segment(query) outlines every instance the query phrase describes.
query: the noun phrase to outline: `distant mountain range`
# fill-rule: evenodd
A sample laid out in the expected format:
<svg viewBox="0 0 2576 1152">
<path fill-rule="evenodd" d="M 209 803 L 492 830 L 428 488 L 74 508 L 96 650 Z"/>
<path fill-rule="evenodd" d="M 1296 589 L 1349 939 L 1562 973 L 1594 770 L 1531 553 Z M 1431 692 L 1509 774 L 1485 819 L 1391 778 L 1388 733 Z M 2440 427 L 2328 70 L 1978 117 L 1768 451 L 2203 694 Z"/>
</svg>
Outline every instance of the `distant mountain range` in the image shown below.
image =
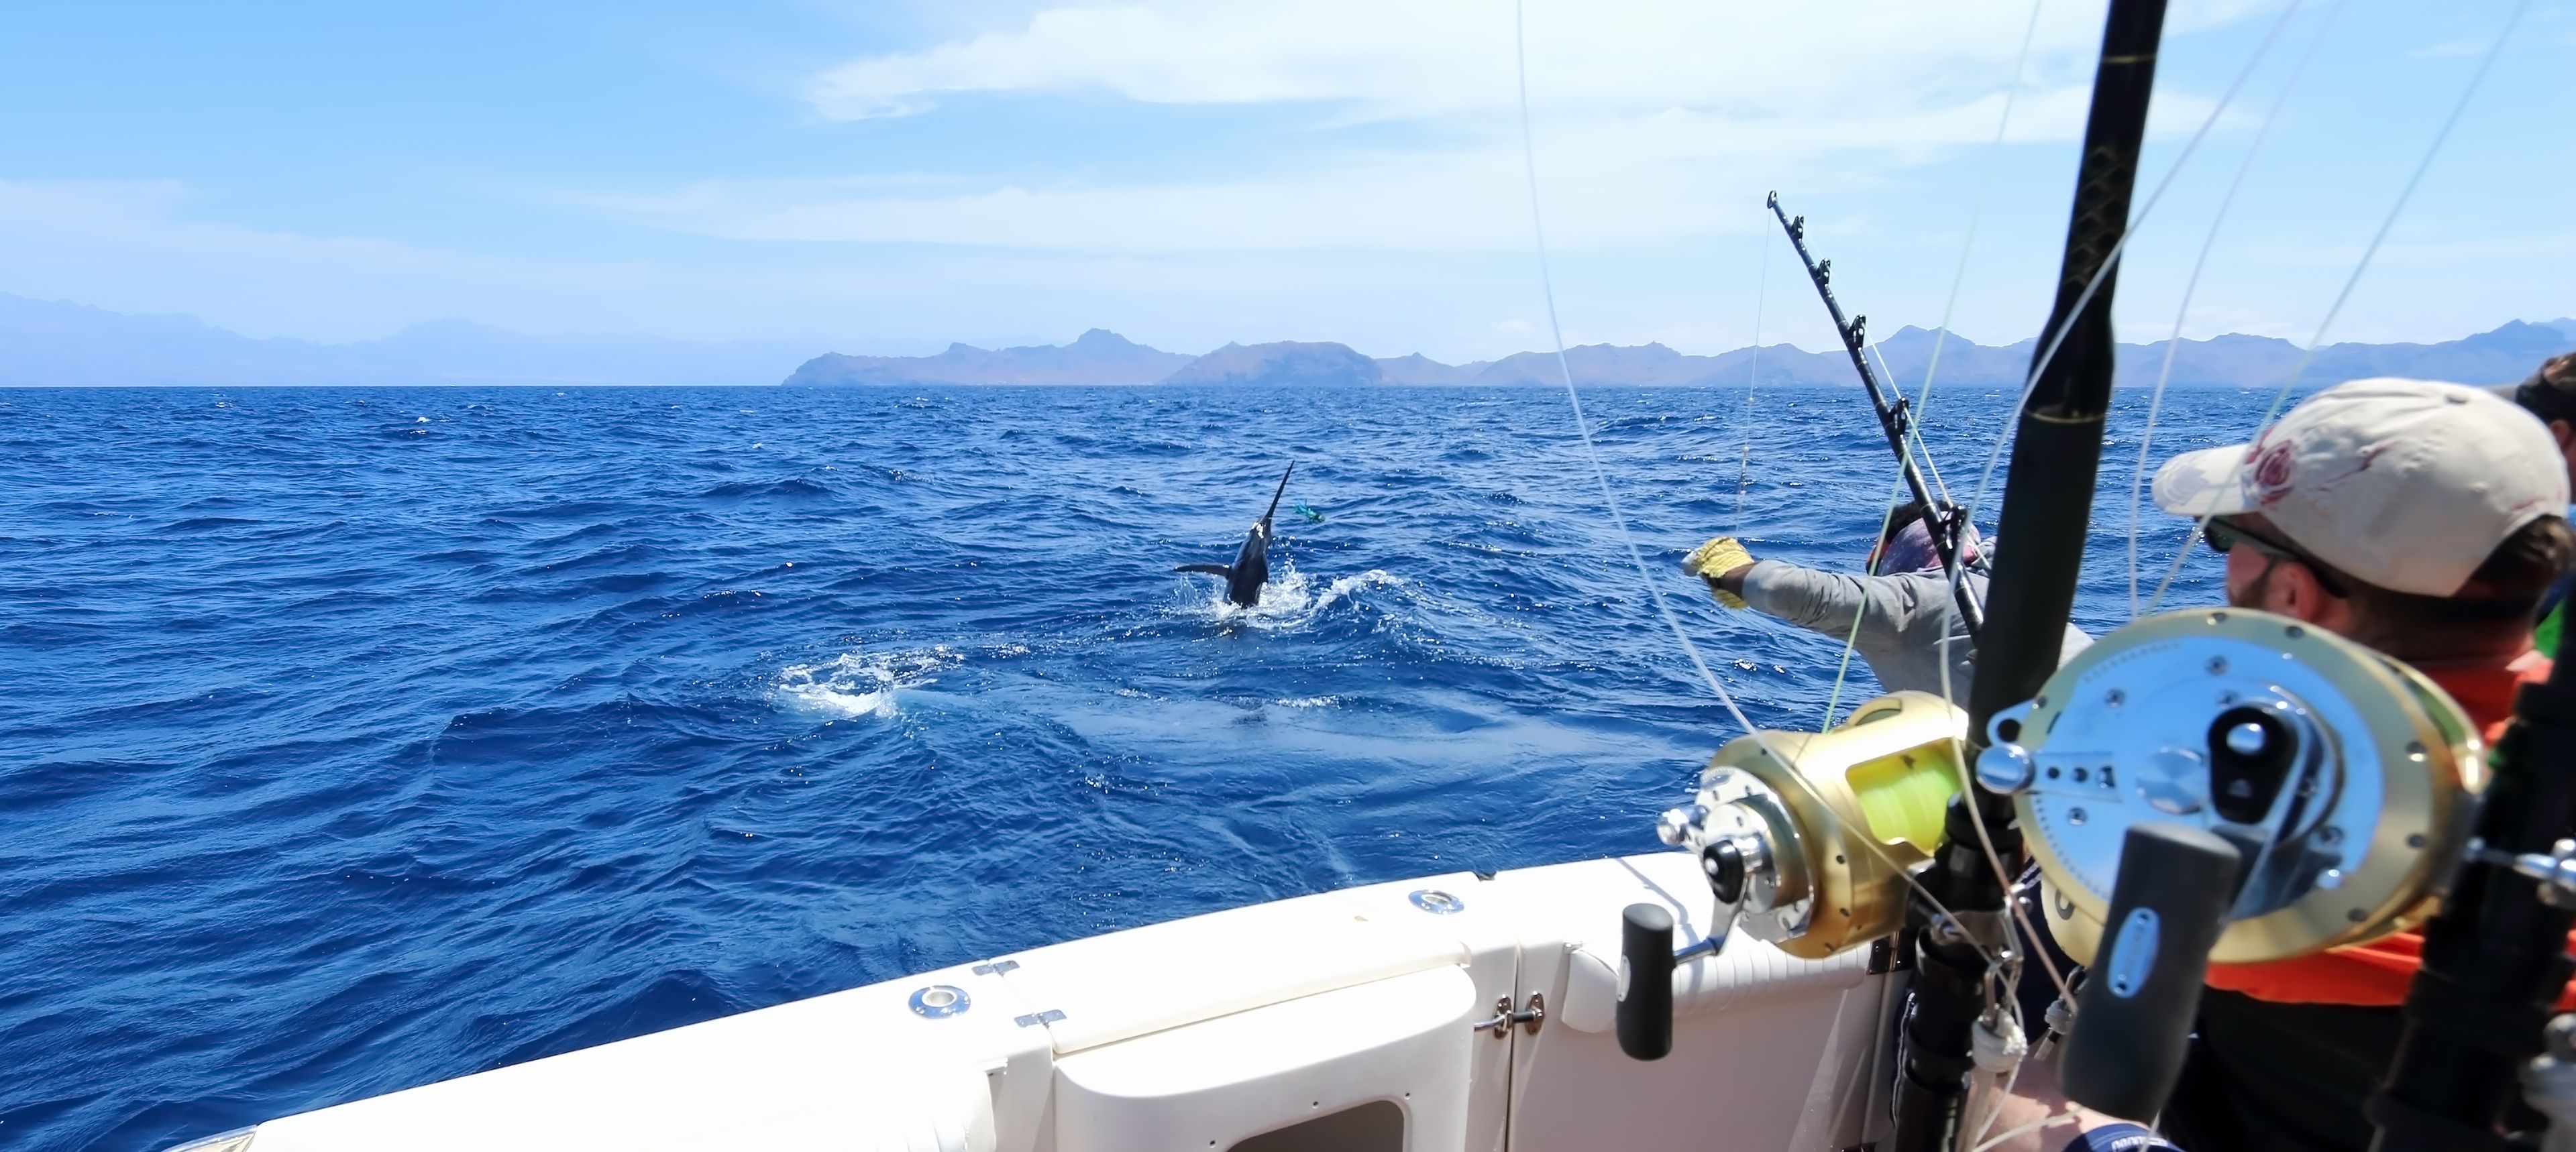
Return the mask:
<svg viewBox="0 0 2576 1152">
<path fill-rule="evenodd" d="M 754 340 L 714 343 L 641 336 L 532 336 L 456 319 L 419 324 L 384 339 L 342 344 L 246 337 L 184 316 L 140 316 L 0 294 L 0 386 L 530 385 L 752 385 L 779 382 L 779 369 L 811 350 L 806 341 Z M 1095 328 L 1068 344 L 987 349 L 959 343 L 936 355 L 907 357 L 829 354 L 805 360 L 783 383 L 800 387 L 972 384 L 1188 384 L 1221 386 L 1554 385 L 1562 380 L 1554 353 L 1529 352 L 1453 366 L 1417 354 L 1376 360 L 1337 342 L 1287 342 L 1226 346 L 1201 356 L 1162 351 Z M 2481 383 L 2519 381 L 2548 356 L 2576 348 L 2576 318 L 2540 324 L 2516 322 L 2463 339 L 2433 344 L 2334 344 L 2316 351 L 2304 379 L 2325 382 L 2371 375 L 2405 375 Z M 1651 343 L 1640 346 L 1587 345 L 1566 350 L 1566 365 L 1580 385 L 1853 384 L 1852 368 L 1840 348 L 1813 353 L 1783 343 L 1699 357 Z M 2173 380 L 2185 387 L 2276 385 L 2293 369 L 2302 352 L 2284 339 L 2230 335 L 2180 345 Z M 2020 382 L 2035 341 L 1988 347 L 1955 337 L 1942 342 L 1940 377 L 1957 386 L 2011 387 Z M 1895 381 L 1920 381 L 1935 334 L 1908 326 L 1878 345 Z M 2151 383 L 2166 349 L 2159 344 L 2121 346 L 2119 383 Z"/>
<path fill-rule="evenodd" d="M 1159 381 L 1203 358 L 1151 349 L 1102 329 L 1091 329 L 1068 345 L 1020 347 L 988 350 L 956 342 L 937 356 L 901 357 L 827 354 L 805 362 L 786 382 L 797 386 L 842 386 L 896 384 L 1123 384 Z"/>
<path fill-rule="evenodd" d="M 1283 385 L 1553 385 L 1569 370 L 1577 384 L 1600 386 L 1709 386 L 1855 383 L 1849 357 L 1840 349 L 1812 353 L 1784 343 L 1705 356 L 1683 354 L 1663 345 L 1588 345 L 1567 349 L 1562 370 L 1553 353 L 1525 352 L 1488 362 L 1448 365 L 1417 354 L 1376 360 L 1338 343 L 1231 344 L 1196 359 L 1158 351 L 1095 328 L 1070 345 L 984 350 L 958 344 L 939 356 L 911 358 L 826 355 L 810 360 L 785 380 L 787 386 L 824 387 L 863 384 L 1037 383 Z M 2519 381 L 2550 356 L 2576 349 L 2576 318 L 2540 324 L 2510 322 L 2492 331 L 2437 344 L 2333 344 L 2317 350 L 2303 373 L 2308 381 L 2327 382 L 2381 374 L 2484 383 Z M 2285 339 L 2224 334 L 2207 340 L 2184 340 L 2173 356 L 2172 384 L 2185 387 L 2276 386 L 2297 368 L 2303 352 Z M 2018 386 L 2036 349 L 2035 339 L 1993 347 L 1954 337 L 1940 342 L 1941 380 L 1960 386 Z M 1909 325 L 1876 345 L 1885 376 L 1903 384 L 1921 380 L 1933 353 L 1936 333 Z M 2120 346 L 2116 381 L 2123 386 L 2151 384 L 2163 367 L 2168 341 Z"/>
<path fill-rule="evenodd" d="M 747 385 L 775 383 L 780 367 L 811 351 L 810 341 L 700 342 L 643 336 L 533 336 L 459 320 L 419 323 L 383 339 L 343 344 L 247 337 L 182 315 L 136 316 L 73 304 L 0 294 L 0 386 L 176 386 L 239 387 L 285 385 Z"/>
</svg>

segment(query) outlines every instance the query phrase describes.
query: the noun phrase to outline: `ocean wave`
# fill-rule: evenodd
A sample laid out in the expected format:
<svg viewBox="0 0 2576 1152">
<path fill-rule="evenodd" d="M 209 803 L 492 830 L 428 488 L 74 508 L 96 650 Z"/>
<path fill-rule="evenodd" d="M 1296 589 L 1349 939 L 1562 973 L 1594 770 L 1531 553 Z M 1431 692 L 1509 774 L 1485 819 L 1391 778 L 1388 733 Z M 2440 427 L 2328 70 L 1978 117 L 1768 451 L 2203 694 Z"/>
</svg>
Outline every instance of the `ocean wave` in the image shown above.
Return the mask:
<svg viewBox="0 0 2576 1152">
<path fill-rule="evenodd" d="M 1298 890 L 1642 850 L 1650 813 L 1734 730 L 1656 614 L 1559 398 L 1505 388 L 1354 391 L 914 388 L 890 389 L 14 390 L 0 442 L 0 674 L 22 687 L 0 703 L 17 762 L 0 793 L 0 910 L 15 961 L 0 1030 L 29 1053 L 0 1084 L 0 1145 L 37 1152 L 145 1152 L 264 1119 L 743 1009 Z M 1671 607 L 1757 724 L 1812 727 L 1830 690 L 1838 641 L 1717 608 L 1675 565 L 1683 550 L 1721 531 L 1747 537 L 1758 555 L 1848 572 L 1885 506 L 1890 460 L 1850 389 L 1763 390 L 1739 516 L 1740 398 L 1661 389 L 1599 392 L 1607 478 Z M 1251 610 L 1172 563 L 1222 557 L 1294 454 L 1272 584 Z M 2159 444 L 2241 441 L 2271 397 L 2210 392 L 2168 402 Z M 1962 397 L 1923 432 L 1941 463 L 1970 471 L 2007 427 L 2006 397 Z M 2078 609 L 2095 629 L 2125 615 L 2125 550 L 2097 535 Z M 2169 604 L 2215 601 L 2221 560 L 2199 550 Z M 2126 476 L 2106 470 L 2100 527 L 2125 526 Z M 2109 435 L 2132 436 L 2146 398 L 2124 390 Z"/>
<path fill-rule="evenodd" d="M 937 682 L 938 674 L 963 664 L 964 656 L 946 644 L 928 648 L 889 652 L 843 653 L 823 663 L 790 665 L 780 670 L 773 687 L 779 696 L 797 706 L 847 717 L 891 718 L 898 713 L 898 693 Z"/>
<path fill-rule="evenodd" d="M 790 478 L 772 483 L 749 481 L 721 484 L 700 493 L 700 498 L 715 500 L 769 497 L 794 498 L 811 498 L 831 495 L 831 490 L 823 485 L 801 478 Z"/>
</svg>

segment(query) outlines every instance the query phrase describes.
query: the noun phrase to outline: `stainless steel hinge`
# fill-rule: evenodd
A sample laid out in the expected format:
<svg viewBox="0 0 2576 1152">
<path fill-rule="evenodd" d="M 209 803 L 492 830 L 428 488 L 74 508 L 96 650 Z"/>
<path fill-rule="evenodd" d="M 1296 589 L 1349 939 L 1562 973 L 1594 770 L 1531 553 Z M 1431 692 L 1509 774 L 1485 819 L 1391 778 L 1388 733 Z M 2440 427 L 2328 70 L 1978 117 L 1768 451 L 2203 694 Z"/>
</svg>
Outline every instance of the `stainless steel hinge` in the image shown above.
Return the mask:
<svg viewBox="0 0 2576 1152">
<path fill-rule="evenodd" d="M 1488 1031 L 1497 1038 L 1508 1037 L 1513 1024 L 1523 1025 L 1529 1033 L 1536 1034 L 1541 1028 L 1545 1018 L 1543 994 L 1534 992 L 1530 995 L 1525 1009 L 1514 1011 L 1509 995 L 1498 998 L 1495 1005 L 1495 1016 L 1471 1025 L 1475 1031 Z"/>
</svg>

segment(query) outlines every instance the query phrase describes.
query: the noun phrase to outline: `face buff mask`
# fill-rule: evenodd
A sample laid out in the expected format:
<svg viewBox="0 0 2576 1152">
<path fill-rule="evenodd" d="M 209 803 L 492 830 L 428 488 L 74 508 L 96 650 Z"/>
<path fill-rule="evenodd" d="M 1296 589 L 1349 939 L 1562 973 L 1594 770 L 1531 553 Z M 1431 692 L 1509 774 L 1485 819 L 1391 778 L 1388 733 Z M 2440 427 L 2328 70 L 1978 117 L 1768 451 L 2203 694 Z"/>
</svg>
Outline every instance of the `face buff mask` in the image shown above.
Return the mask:
<svg viewBox="0 0 2576 1152">
<path fill-rule="evenodd" d="M 1868 561 L 1868 571 L 1874 575 L 1886 575 L 1941 571 L 1942 564 L 1932 538 L 1930 520 L 1918 519 L 1899 531 L 1894 538 L 1872 551 Z M 1960 559 L 1963 566 L 1973 566 L 1981 557 L 1974 534 L 1970 532 L 1962 542 Z"/>
</svg>

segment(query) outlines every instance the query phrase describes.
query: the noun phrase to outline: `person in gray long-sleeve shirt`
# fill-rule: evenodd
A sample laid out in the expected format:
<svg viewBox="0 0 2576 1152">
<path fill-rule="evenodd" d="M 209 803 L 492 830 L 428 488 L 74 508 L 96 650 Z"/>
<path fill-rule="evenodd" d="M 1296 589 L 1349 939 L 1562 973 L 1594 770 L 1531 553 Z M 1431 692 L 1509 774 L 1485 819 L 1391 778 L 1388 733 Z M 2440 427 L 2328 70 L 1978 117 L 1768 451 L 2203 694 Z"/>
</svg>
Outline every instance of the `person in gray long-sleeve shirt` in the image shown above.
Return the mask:
<svg viewBox="0 0 2576 1152">
<path fill-rule="evenodd" d="M 1876 676 L 1883 691 L 1917 690 L 1943 695 L 1942 640 L 1949 639 L 1949 699 L 1965 704 L 1974 672 L 1975 649 L 1949 591 L 1921 504 L 1908 503 L 1891 515 L 1888 530 L 1867 558 L 1868 576 L 1851 576 L 1814 570 L 1780 561 L 1757 560 L 1732 537 L 1714 539 L 1684 558 L 1684 571 L 1702 577 L 1723 607 L 1750 607 L 1840 642 L 1850 636 L 1854 649 Z M 1966 534 L 1963 551 L 1970 570 L 1962 579 L 1982 604 L 1987 582 L 1973 532 Z M 2087 634 L 2069 624 L 2061 651 L 2061 662 L 2091 643 Z"/>
</svg>

